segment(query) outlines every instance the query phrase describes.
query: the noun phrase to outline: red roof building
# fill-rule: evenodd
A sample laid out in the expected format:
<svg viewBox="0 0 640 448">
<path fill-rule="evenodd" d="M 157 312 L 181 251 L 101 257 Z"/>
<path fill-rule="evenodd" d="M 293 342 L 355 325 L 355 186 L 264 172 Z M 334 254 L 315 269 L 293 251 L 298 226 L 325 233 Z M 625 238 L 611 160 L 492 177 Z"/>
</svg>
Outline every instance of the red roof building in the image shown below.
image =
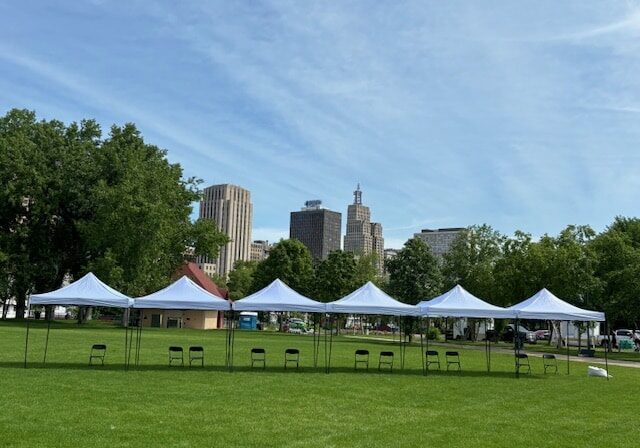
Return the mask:
<svg viewBox="0 0 640 448">
<path fill-rule="evenodd" d="M 184 275 L 209 292 L 222 298 L 229 299 L 228 289 L 218 287 L 209 276 L 204 273 L 196 263 L 192 262 L 185 262 L 177 269 L 175 276 L 176 279 Z"/>
</svg>

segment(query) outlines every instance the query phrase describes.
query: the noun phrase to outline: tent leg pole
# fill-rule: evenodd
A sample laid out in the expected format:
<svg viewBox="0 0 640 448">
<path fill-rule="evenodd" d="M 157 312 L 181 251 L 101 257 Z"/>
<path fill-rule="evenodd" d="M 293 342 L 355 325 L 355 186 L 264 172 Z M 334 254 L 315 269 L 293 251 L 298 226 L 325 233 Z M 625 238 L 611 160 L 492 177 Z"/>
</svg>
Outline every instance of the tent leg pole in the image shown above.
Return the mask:
<svg viewBox="0 0 640 448">
<path fill-rule="evenodd" d="M 30 321 L 29 317 L 30 311 L 30 303 L 27 308 L 26 315 L 26 332 L 25 345 L 24 366 L 25 370 L 27 367 L 27 361 L 28 347 L 29 339 Z"/>
<path fill-rule="evenodd" d="M 131 329 L 130 332 L 127 361 L 127 371 L 129 368 L 132 349 L 133 337 L 133 329 Z M 130 315 L 129 313 L 128 323 L 128 327 L 131 323 Z"/>
<path fill-rule="evenodd" d="M 317 337 L 318 339 L 317 330 L 317 313 L 314 313 L 313 318 L 313 352 L 314 368 L 317 368 L 318 354 Z"/>
<path fill-rule="evenodd" d="M 426 352 L 430 351 L 429 350 L 429 337 L 430 321 L 430 317 L 427 316 L 427 320 L 426 337 Z M 426 377 L 428 374 L 428 358 L 427 356 L 425 363 L 425 371 L 424 373 Z"/>
<path fill-rule="evenodd" d="M 423 319 L 419 317 L 420 321 L 420 345 L 421 349 L 422 365 L 422 370 L 423 376 L 425 373 L 425 359 L 424 340 L 424 336 Z"/>
<path fill-rule="evenodd" d="M 329 346 L 329 351 L 328 358 L 327 373 L 330 373 L 331 363 L 332 348 L 333 330 L 333 316 L 330 316 L 330 325 Z"/>
<path fill-rule="evenodd" d="M 49 336 L 51 324 L 51 320 L 50 315 L 47 324 L 47 331 L 46 335 L 44 352 L 43 359 L 43 367 L 46 363 L 46 361 L 48 349 Z"/>
<path fill-rule="evenodd" d="M 514 337 L 514 344 L 515 366 L 515 370 L 516 378 L 519 378 L 519 360 L 518 356 L 519 352 L 519 333 L 519 324 L 517 316 L 515 320 Z"/>
<path fill-rule="evenodd" d="M 232 310 L 231 317 L 231 328 L 230 349 L 230 360 L 229 362 L 230 366 L 230 370 L 233 370 L 233 351 L 234 347 L 235 327 L 235 318 L 234 313 Z"/>
<path fill-rule="evenodd" d="M 608 323 L 605 319 L 605 330 L 607 334 L 607 338 L 608 344 L 607 342 L 607 347 L 605 347 L 605 368 L 607 372 L 607 381 L 609 380 L 608 365 L 608 351 L 610 346 L 609 333 Z"/>
<path fill-rule="evenodd" d="M 566 333 L 565 337 L 566 345 L 567 368 L 567 375 L 571 374 L 570 373 L 570 361 L 569 340 L 569 334 L 568 336 L 569 330 L 569 321 L 566 321 Z"/>
<path fill-rule="evenodd" d="M 139 319 L 138 334 L 138 338 L 136 350 L 136 357 L 135 359 L 136 367 L 138 367 L 140 363 L 141 338 L 142 337 L 143 325 L 143 312 L 141 309 Z"/>
<path fill-rule="evenodd" d="M 126 311 L 125 313 L 123 309 L 124 315 L 123 313 L 123 325 L 125 326 L 125 330 L 124 357 L 124 370 L 126 371 L 128 368 L 127 364 L 128 354 L 128 326 L 128 322 L 125 323 L 125 317 Z M 128 317 L 127 315 L 127 319 L 128 321 Z"/>
<path fill-rule="evenodd" d="M 229 346 L 229 321 L 228 312 L 223 312 L 226 316 L 226 320 L 225 339 L 225 367 L 228 367 L 228 360 L 229 354 L 228 356 Z"/>
</svg>

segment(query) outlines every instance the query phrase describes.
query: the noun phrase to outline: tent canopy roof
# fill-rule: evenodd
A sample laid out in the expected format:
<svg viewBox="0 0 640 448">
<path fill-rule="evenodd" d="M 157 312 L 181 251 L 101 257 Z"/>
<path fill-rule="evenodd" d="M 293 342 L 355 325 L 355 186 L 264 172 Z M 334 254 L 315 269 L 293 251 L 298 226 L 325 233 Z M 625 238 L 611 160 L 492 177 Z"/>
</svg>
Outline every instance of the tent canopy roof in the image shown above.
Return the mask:
<svg viewBox="0 0 640 448">
<path fill-rule="evenodd" d="M 459 317 L 482 318 L 510 318 L 515 317 L 515 312 L 488 303 L 476 297 L 467 291 L 461 285 L 456 285 L 455 287 L 443 294 L 428 301 L 424 301 L 417 304 L 421 315 L 436 317 Z"/>
<path fill-rule="evenodd" d="M 163 289 L 149 295 L 134 299 L 134 308 L 149 309 L 170 309 L 193 310 L 230 310 L 230 305 L 228 301 L 207 291 L 186 276 L 182 276 L 181 278 Z"/>
<path fill-rule="evenodd" d="M 237 311 L 272 311 L 276 312 L 293 311 L 302 312 L 321 313 L 325 312 L 326 305 L 306 297 L 300 294 L 291 288 L 279 279 L 276 279 L 269 285 L 257 292 L 233 303 L 233 309 Z"/>
<path fill-rule="evenodd" d="M 557 297 L 545 288 L 544 288 L 530 298 L 506 309 L 516 312 L 517 318 L 524 319 L 558 320 L 593 321 L 605 321 L 605 313 L 581 309 L 562 300 Z"/>
<path fill-rule="evenodd" d="M 367 283 L 355 291 L 340 299 L 327 304 L 327 312 L 336 313 L 361 314 L 382 315 L 394 315 L 398 316 L 417 315 L 417 307 L 400 302 L 386 294 L 371 282 Z"/>
<path fill-rule="evenodd" d="M 32 294 L 30 300 L 30 305 L 60 305 L 93 306 L 125 308 L 130 307 L 133 302 L 131 298 L 110 287 L 97 278 L 93 273 L 90 272 L 78 280 L 66 286 L 51 292 L 40 294 Z"/>
</svg>

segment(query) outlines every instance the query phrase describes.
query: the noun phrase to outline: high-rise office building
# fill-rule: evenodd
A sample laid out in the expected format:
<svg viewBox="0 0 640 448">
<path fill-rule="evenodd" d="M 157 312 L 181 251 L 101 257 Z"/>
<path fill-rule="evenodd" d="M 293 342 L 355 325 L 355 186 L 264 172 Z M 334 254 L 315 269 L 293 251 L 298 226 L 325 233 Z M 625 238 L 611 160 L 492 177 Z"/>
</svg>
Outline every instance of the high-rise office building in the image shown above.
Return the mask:
<svg viewBox="0 0 640 448">
<path fill-rule="evenodd" d="M 298 211 L 290 213 L 290 238 L 299 240 L 308 248 L 314 261 L 320 261 L 326 259 L 331 252 L 340 249 L 341 231 L 341 213 L 332 211 L 322 207 L 321 200 L 305 201 L 305 207 Z"/>
<path fill-rule="evenodd" d="M 377 256 L 380 272 L 384 264 L 384 242 L 381 223 L 370 222 L 370 209 L 362 204 L 362 194 L 359 183 L 354 193 L 354 203 L 348 206 L 347 217 L 347 225 L 346 234 L 344 238 L 344 250 L 359 254 L 366 255 L 374 252 Z"/>
<path fill-rule="evenodd" d="M 451 246 L 460 233 L 465 228 L 442 228 L 434 230 L 428 229 L 424 229 L 419 233 L 415 233 L 414 236 L 423 240 L 430 248 L 433 254 L 440 258 L 449 251 Z"/>
<path fill-rule="evenodd" d="M 209 275 L 216 274 L 225 277 L 234 267 L 235 262 L 239 260 L 249 261 L 251 259 L 252 225 L 253 210 L 249 191 L 238 186 L 227 184 L 221 184 L 205 188 L 203 198 L 200 203 L 200 218 L 215 220 L 219 230 L 229 237 L 230 242 L 221 247 L 218 257 L 215 261 L 202 256 L 198 261 L 202 269 Z"/>
</svg>

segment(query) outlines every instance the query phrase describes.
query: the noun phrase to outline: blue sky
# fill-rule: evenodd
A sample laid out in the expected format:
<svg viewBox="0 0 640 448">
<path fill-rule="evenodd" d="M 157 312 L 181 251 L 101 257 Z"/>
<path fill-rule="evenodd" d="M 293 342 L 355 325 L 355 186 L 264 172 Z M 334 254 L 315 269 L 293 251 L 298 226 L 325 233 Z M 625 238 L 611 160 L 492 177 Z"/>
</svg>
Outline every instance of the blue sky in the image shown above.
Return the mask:
<svg viewBox="0 0 640 448">
<path fill-rule="evenodd" d="M 254 204 L 254 238 L 276 239 L 288 236 L 289 212 L 300 208 L 307 199 L 321 198 L 327 207 L 345 213 L 357 181 L 362 184 L 363 202 L 372 208 L 373 220 L 383 222 L 386 247 L 398 247 L 414 232 L 424 228 L 463 226 L 485 222 L 508 234 L 519 228 L 537 235 L 557 232 L 568 224 L 590 224 L 600 231 L 617 215 L 638 215 L 640 180 L 640 6 L 637 2 L 578 1 L 486 2 L 465 1 L 201 2 L 135 1 L 41 2 L 25 1 L 0 2 L 0 114 L 13 107 L 34 109 L 42 117 L 71 121 L 93 116 L 106 128 L 113 123 L 135 122 L 149 141 L 169 150 L 169 160 L 181 163 L 187 175 L 199 176 L 207 183 L 235 183 L 250 189 Z"/>
</svg>

